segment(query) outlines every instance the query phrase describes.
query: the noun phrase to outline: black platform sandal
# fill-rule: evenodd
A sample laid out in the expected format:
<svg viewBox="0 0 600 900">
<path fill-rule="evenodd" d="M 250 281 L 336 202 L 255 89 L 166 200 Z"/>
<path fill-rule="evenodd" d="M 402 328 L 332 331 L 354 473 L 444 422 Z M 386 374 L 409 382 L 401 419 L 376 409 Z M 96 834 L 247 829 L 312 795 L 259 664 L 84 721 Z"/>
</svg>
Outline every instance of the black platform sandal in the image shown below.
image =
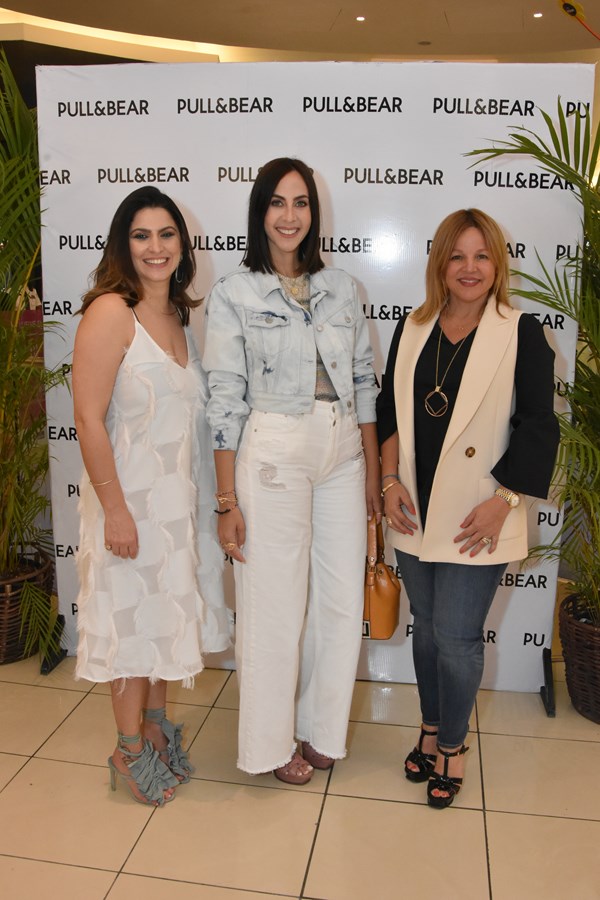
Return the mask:
<svg viewBox="0 0 600 900">
<path fill-rule="evenodd" d="M 444 769 L 442 774 L 434 773 L 430 777 L 427 788 L 427 797 L 428 803 L 431 807 L 441 809 L 449 807 L 460 790 L 463 782 L 463 777 L 450 777 L 448 774 L 449 760 L 454 757 L 465 754 L 470 749 L 463 744 L 458 750 L 451 752 L 442 750 L 438 744 L 438 753 L 444 757 Z M 435 796 L 431 793 L 435 790 L 447 792 L 448 796 Z"/>
<path fill-rule="evenodd" d="M 422 751 L 423 740 L 425 736 L 433 736 L 437 734 L 437 731 L 428 731 L 422 726 L 418 744 L 407 756 L 404 764 L 405 774 L 406 778 L 412 782 L 419 783 L 427 780 L 433 772 L 436 760 L 436 754 L 427 754 Z M 417 771 L 410 769 L 408 765 L 409 762 L 418 767 Z"/>
</svg>

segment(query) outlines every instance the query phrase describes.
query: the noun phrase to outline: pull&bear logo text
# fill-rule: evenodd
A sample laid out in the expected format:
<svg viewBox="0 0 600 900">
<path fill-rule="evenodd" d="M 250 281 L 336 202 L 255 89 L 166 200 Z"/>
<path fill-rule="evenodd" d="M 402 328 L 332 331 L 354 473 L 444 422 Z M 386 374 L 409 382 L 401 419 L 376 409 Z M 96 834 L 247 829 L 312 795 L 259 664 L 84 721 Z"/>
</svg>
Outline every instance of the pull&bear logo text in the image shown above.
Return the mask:
<svg viewBox="0 0 600 900">
<path fill-rule="evenodd" d="M 402 113 L 402 97 L 359 96 L 355 97 L 348 96 L 344 97 L 334 96 L 309 97 L 305 96 L 303 100 L 303 112 L 311 111 L 318 113 L 378 113 L 385 112 Z"/>
<path fill-rule="evenodd" d="M 97 179 L 98 183 L 106 182 L 131 184 L 181 182 L 189 183 L 189 167 L 156 167 L 141 167 L 131 168 L 127 167 L 101 168 L 97 169 Z"/>
<path fill-rule="evenodd" d="M 353 182 L 357 184 L 413 185 L 443 185 L 443 170 L 435 169 L 402 168 L 396 169 L 391 168 L 367 167 L 359 168 L 345 167 L 344 172 L 344 183 Z"/>
<path fill-rule="evenodd" d="M 66 116 L 73 117 L 104 117 L 136 115 L 134 116 L 149 115 L 149 101 L 144 99 L 132 100 L 120 100 L 109 99 L 93 101 L 58 101 L 57 106 L 58 117 Z"/>
<path fill-rule="evenodd" d="M 194 98 L 178 98 L 177 103 L 177 115 L 185 113 L 194 115 L 198 114 L 273 113 L 273 99 L 269 97 L 229 97 L 225 98 L 198 97 Z"/>
<path fill-rule="evenodd" d="M 557 188 L 561 190 L 573 190 L 573 185 L 561 176 L 546 172 L 533 172 L 525 173 L 521 172 L 483 171 L 475 171 L 474 176 L 474 187 L 529 189 L 551 190 Z"/>
<path fill-rule="evenodd" d="M 434 97 L 433 102 L 433 114 L 441 112 L 450 115 L 469 115 L 534 116 L 535 104 L 533 100 L 516 100 L 496 98 L 490 98 L 486 99 L 480 98 L 475 99 L 458 97 Z"/>
</svg>

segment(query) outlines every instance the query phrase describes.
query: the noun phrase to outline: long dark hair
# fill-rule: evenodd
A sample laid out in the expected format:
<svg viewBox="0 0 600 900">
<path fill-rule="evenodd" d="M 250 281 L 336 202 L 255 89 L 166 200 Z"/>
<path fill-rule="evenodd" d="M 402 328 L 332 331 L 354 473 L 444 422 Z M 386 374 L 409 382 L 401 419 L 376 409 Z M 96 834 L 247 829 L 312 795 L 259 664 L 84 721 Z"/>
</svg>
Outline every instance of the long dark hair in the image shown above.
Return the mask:
<svg viewBox="0 0 600 900">
<path fill-rule="evenodd" d="M 309 231 L 299 247 L 298 252 L 300 273 L 314 274 L 325 266 L 319 254 L 320 209 L 317 190 L 312 171 L 302 160 L 286 157 L 271 159 L 260 169 L 250 195 L 248 218 L 247 248 L 243 262 L 252 272 L 272 273 L 274 270 L 267 238 L 264 227 L 264 220 L 272 198 L 281 179 L 290 172 L 295 171 L 302 177 L 307 187 L 311 220 Z"/>
<path fill-rule="evenodd" d="M 81 315 L 98 296 L 108 293 L 116 293 L 121 295 L 129 307 L 134 307 L 143 297 L 143 288 L 133 266 L 129 246 L 129 235 L 132 222 L 137 212 L 147 208 L 160 208 L 168 212 L 176 224 L 180 237 L 182 258 L 175 273 L 171 277 L 168 296 L 176 308 L 184 325 L 188 325 L 190 309 L 198 306 L 201 301 L 191 299 L 186 292 L 196 273 L 196 265 L 189 234 L 185 221 L 179 209 L 172 199 L 153 186 L 144 186 L 130 193 L 120 204 L 113 217 L 101 261 L 93 273 L 94 285 L 84 296 L 80 311 Z"/>
</svg>

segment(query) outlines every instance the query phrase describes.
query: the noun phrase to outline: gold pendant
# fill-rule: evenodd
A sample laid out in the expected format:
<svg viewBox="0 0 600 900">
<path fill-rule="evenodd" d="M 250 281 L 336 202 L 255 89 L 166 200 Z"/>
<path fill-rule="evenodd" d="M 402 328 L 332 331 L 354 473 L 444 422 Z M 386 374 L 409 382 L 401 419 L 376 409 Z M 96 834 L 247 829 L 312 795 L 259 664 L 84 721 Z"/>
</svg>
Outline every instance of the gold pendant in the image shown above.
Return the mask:
<svg viewBox="0 0 600 900">
<path fill-rule="evenodd" d="M 429 415 L 433 417 L 441 417 L 447 412 L 449 404 L 448 398 L 442 390 L 438 386 L 435 389 L 427 394 L 424 401 L 425 408 Z M 432 400 L 437 397 L 439 399 L 435 402 L 442 405 L 437 407 L 433 405 Z"/>
</svg>

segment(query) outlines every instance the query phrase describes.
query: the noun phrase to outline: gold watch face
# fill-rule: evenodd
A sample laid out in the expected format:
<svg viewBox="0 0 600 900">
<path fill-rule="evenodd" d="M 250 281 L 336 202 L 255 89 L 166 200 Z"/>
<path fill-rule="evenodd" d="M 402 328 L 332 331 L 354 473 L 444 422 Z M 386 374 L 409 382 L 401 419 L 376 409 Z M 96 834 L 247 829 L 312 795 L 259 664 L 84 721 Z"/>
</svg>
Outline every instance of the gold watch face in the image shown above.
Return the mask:
<svg viewBox="0 0 600 900">
<path fill-rule="evenodd" d="M 507 502 L 510 507 L 513 508 L 518 506 L 520 502 L 520 495 L 511 491 L 508 489 L 498 488 L 495 493 Z"/>
</svg>

